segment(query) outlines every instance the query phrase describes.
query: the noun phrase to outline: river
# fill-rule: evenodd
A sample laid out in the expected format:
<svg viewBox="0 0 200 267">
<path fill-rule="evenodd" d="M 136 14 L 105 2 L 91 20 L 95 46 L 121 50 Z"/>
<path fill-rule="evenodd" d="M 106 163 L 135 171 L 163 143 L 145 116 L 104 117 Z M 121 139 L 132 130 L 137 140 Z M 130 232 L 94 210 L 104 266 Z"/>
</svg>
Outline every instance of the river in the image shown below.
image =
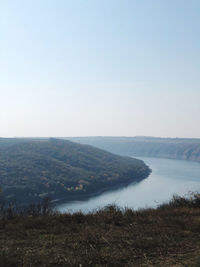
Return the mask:
<svg viewBox="0 0 200 267">
<path fill-rule="evenodd" d="M 111 204 L 115 204 L 121 207 L 127 207 L 135 209 L 150 207 L 155 207 L 158 205 L 171 199 L 174 194 L 177 194 L 182 196 L 188 194 L 189 191 L 196 192 L 200 192 L 200 163 L 188 161 L 154 158 L 147 158 L 139 157 L 153 170 L 149 177 L 138 183 L 133 183 L 125 187 L 115 190 L 106 192 L 98 196 L 90 198 L 88 200 L 68 202 L 60 204 L 55 208 L 61 212 L 75 212 L 80 210 L 85 213 L 105 206 Z"/>
</svg>

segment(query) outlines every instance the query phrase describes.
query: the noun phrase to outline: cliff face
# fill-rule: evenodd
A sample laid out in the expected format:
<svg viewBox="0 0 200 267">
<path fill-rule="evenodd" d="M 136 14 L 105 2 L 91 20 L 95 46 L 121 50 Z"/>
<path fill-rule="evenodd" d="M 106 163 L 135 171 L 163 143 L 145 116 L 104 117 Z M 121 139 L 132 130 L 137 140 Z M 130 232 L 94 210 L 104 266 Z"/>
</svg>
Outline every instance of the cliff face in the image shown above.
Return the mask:
<svg viewBox="0 0 200 267">
<path fill-rule="evenodd" d="M 73 138 L 74 141 L 78 142 L 92 145 L 109 151 L 118 154 L 122 155 L 126 155 L 138 157 L 154 157 L 175 159 L 196 161 L 200 163 L 200 139 L 184 139 L 174 138 L 176 139 L 168 138 L 161 138 L 139 137 L 130 138 L 122 137 L 99 137 L 93 138 L 87 137 L 89 138 Z"/>
<path fill-rule="evenodd" d="M 172 144 L 154 143 L 149 142 L 151 143 L 136 142 L 138 143 L 134 143 L 130 144 L 131 149 L 130 147 L 129 153 L 132 153 L 133 156 L 143 156 L 152 157 L 167 158 L 183 160 L 187 160 L 196 161 L 200 162 L 200 144 L 188 144 L 184 143 L 178 144 L 170 143 Z"/>
</svg>

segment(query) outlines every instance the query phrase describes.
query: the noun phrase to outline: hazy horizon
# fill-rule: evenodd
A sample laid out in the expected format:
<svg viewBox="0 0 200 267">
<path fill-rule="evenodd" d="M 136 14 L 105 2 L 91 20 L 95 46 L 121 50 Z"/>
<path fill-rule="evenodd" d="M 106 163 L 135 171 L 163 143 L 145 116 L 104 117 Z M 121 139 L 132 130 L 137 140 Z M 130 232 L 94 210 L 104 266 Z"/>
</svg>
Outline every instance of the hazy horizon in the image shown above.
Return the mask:
<svg viewBox="0 0 200 267">
<path fill-rule="evenodd" d="M 82 138 L 90 138 L 88 139 L 95 138 L 130 138 L 134 138 L 159 139 L 187 139 L 196 140 L 200 140 L 200 138 L 196 137 L 192 138 L 193 137 L 177 137 L 159 136 L 119 136 L 115 135 L 105 136 L 80 136 L 76 135 L 78 136 L 5 136 L 0 136 L 0 138 L 4 138 L 13 139 L 17 138 L 18 139 L 38 139 L 48 139 L 52 138 L 65 139 L 69 138 L 69 139 L 73 138 L 77 139 Z"/>
<path fill-rule="evenodd" d="M 200 7 L 200 1 L 196 0 L 96 0 L 62 0 L 58 1 L 48 0 L 20 0 L 16 1 L 7 0 L 0 2 L 0 137 L 79 137 L 106 136 L 133 137 L 138 136 L 180 138 L 200 138 Z"/>
</svg>

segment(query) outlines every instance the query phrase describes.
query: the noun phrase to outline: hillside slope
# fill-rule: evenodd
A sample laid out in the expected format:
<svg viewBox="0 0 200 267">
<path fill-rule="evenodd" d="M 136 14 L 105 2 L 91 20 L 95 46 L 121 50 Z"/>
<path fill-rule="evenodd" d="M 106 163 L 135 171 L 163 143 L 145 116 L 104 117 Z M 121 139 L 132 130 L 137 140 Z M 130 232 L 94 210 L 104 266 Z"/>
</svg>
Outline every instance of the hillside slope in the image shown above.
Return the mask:
<svg viewBox="0 0 200 267">
<path fill-rule="evenodd" d="M 188 160 L 200 162 L 200 139 L 192 139 L 170 138 L 163 138 L 141 137 L 82 137 L 78 138 L 67 138 L 67 139 L 84 144 L 88 144 L 117 154 L 124 155 L 139 157 L 151 157 L 166 158 L 184 160 Z"/>
<path fill-rule="evenodd" d="M 4 143 L 1 138 L 0 147 L 0 185 L 2 189 L 1 197 L 8 199 L 15 199 L 19 202 L 23 203 L 38 200 L 44 196 L 48 196 L 52 199 L 61 198 L 70 199 L 76 199 L 93 194 L 124 184 L 140 180 L 148 176 L 150 170 L 142 161 L 126 157 L 121 157 L 102 150 L 85 145 L 77 144 L 69 141 L 53 139 L 42 139 L 10 140 L 6 139 Z"/>
</svg>

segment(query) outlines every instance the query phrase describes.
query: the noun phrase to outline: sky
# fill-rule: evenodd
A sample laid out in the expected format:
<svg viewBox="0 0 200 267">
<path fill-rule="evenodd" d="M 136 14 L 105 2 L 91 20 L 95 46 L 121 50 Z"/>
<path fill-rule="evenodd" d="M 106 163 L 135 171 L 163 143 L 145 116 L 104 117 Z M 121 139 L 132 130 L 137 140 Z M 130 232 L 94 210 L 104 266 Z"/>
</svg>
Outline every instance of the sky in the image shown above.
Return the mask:
<svg viewBox="0 0 200 267">
<path fill-rule="evenodd" d="M 56 137 L 79 136 L 148 136 L 200 138 L 200 0 L 194 0 L 18 0 L 0 0 L 0 137 Z"/>
</svg>

